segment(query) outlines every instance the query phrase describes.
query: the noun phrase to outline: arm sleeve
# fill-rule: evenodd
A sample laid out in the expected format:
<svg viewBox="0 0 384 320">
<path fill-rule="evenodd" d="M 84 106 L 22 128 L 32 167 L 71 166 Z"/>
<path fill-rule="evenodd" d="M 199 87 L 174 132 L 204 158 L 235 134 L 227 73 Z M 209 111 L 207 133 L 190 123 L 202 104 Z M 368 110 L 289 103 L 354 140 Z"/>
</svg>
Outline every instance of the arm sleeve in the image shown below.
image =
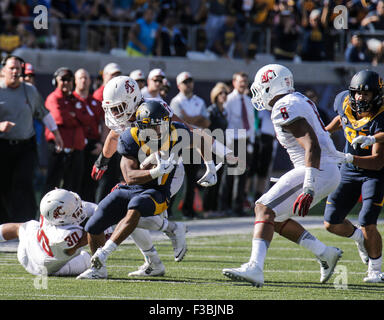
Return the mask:
<svg viewBox="0 0 384 320">
<path fill-rule="evenodd" d="M 42 121 L 47 128 L 52 132 L 58 129 L 58 128 L 55 121 L 50 113 L 48 113 L 43 119 Z"/>
</svg>

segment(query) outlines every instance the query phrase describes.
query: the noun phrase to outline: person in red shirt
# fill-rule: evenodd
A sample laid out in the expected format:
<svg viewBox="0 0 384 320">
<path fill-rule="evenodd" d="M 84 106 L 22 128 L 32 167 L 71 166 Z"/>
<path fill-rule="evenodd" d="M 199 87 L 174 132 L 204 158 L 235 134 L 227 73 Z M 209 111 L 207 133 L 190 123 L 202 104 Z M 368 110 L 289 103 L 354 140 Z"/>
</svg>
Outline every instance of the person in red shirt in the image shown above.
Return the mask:
<svg viewBox="0 0 384 320">
<path fill-rule="evenodd" d="M 102 151 L 103 145 L 101 141 L 101 128 L 105 126 L 103 116 L 105 115 L 101 105 L 101 102 L 92 97 L 90 93 L 91 79 L 89 73 L 84 69 L 78 69 L 75 73 L 75 89 L 73 94 L 78 101 L 75 106 L 88 120 L 86 124 L 83 128 L 86 140 L 86 145 L 84 151 L 84 172 L 80 194 L 81 198 L 86 201 L 95 202 L 95 193 L 97 185 L 97 182 L 91 178 L 91 173 L 93 165 L 101 151 Z"/>
<path fill-rule="evenodd" d="M 117 182 L 121 181 L 122 177 L 120 166 L 120 154 L 115 153 L 110 160 L 108 165 L 108 169 L 98 182 L 98 186 L 96 190 L 95 198 L 95 202 L 98 203 L 105 197 L 116 184 Z M 103 84 L 93 93 L 93 97 L 101 103 L 102 103 L 103 99 L 103 91 L 106 84 L 113 78 L 118 76 L 122 74 L 121 68 L 118 64 L 111 62 L 104 67 L 102 75 L 103 79 Z M 101 136 L 101 141 L 104 142 L 110 130 L 104 125 Z"/>
<path fill-rule="evenodd" d="M 77 100 L 72 93 L 74 82 L 74 77 L 73 73 L 69 68 L 61 67 L 54 73 L 54 77 L 52 83 L 55 87 L 54 91 L 48 95 L 45 105 L 52 115 L 57 125 L 63 140 L 64 145 L 62 150 L 55 148 L 54 140 L 54 136 L 49 130 L 45 129 L 45 137 L 48 143 L 48 167 L 44 194 L 56 187 L 61 187 L 79 193 L 80 191 L 83 172 L 83 152 L 85 145 L 85 137 L 82 123 L 86 124 L 88 120 L 76 105 Z"/>
</svg>

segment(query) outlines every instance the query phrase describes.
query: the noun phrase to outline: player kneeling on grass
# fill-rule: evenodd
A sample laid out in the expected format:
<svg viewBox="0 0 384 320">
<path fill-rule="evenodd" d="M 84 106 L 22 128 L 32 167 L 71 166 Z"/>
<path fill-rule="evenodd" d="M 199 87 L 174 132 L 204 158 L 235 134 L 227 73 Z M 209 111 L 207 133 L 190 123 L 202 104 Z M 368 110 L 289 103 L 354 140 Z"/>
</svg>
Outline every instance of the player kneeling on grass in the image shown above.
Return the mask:
<svg viewBox="0 0 384 320">
<path fill-rule="evenodd" d="M 331 277 L 337 262 L 343 253 L 340 249 L 327 246 L 316 238 L 290 217 L 296 213 L 300 216 L 305 216 L 312 207 L 338 187 L 340 179 L 340 174 L 337 164 L 337 152 L 320 118 L 315 105 L 311 100 L 294 90 L 293 77 L 291 71 L 282 65 L 273 64 L 262 67 L 257 73 L 251 88 L 253 95 L 252 102 L 257 110 L 269 110 L 276 134 L 278 140 L 287 151 L 295 168 L 283 175 L 269 191 L 256 201 L 255 208 L 255 220 L 250 261 L 239 268 L 223 269 L 223 274 L 233 279 L 247 281 L 258 287 L 264 285 L 264 261 L 275 231 L 290 240 L 295 242 L 314 253 L 320 264 L 320 282 L 324 283 Z"/>
</svg>

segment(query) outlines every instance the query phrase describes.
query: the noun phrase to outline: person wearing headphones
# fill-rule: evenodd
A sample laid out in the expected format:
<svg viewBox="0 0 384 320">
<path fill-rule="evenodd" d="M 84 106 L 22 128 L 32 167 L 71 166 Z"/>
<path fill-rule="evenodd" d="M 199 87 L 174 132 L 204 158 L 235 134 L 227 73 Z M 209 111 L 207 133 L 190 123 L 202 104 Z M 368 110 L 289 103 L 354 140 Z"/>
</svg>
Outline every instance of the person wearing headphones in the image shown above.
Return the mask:
<svg viewBox="0 0 384 320">
<path fill-rule="evenodd" d="M 63 149 L 56 148 L 54 141 L 54 137 L 47 127 L 45 133 L 45 137 L 48 143 L 48 164 L 46 181 L 43 194 L 57 187 L 62 187 L 73 192 L 80 193 L 81 183 L 82 183 L 85 141 L 85 136 L 83 128 L 87 126 L 89 119 L 84 114 L 79 107 L 78 101 L 73 94 L 74 82 L 74 74 L 69 68 L 61 67 L 53 74 L 52 84 L 56 89 L 47 96 L 45 103 L 46 107 L 51 113 L 57 125 L 63 140 Z"/>
<path fill-rule="evenodd" d="M 55 121 L 49 111 L 45 108 L 43 99 L 33 84 L 20 81 L 25 63 L 20 57 L 13 55 L 8 55 L 1 61 L 0 96 L 0 148 L 1 152 L 0 163 L 2 170 L 0 182 L 0 224 L 11 221 L 24 222 L 36 218 L 37 208 L 33 181 L 37 163 L 37 153 L 36 134 L 33 124 L 34 119 L 40 119 L 52 136 L 52 143 L 59 149 L 63 147 L 63 141 Z"/>
</svg>

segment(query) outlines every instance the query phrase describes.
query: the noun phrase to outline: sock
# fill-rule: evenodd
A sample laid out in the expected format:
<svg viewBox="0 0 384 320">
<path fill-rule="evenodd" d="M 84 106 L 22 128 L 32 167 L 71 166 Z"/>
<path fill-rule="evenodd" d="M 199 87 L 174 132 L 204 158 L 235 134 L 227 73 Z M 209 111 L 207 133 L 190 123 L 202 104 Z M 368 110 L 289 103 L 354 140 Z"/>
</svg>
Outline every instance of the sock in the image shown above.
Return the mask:
<svg viewBox="0 0 384 320">
<path fill-rule="evenodd" d="M 2 231 L 3 225 L 2 223 L 0 226 L 0 242 L 4 242 L 8 240 L 4 239 Z"/>
<path fill-rule="evenodd" d="M 362 233 L 361 229 L 355 227 L 355 229 L 353 233 L 349 238 L 355 241 L 361 242 L 364 241 L 363 233 Z"/>
<path fill-rule="evenodd" d="M 149 250 L 143 251 L 142 252 L 145 257 L 146 261 L 150 263 L 154 263 L 157 264 L 161 262 L 160 257 L 159 259 L 158 253 L 154 246 Z"/>
<path fill-rule="evenodd" d="M 305 230 L 298 240 L 298 244 L 309 250 L 317 256 L 323 254 L 327 246 L 320 241 L 314 236 L 312 234 Z"/>
<path fill-rule="evenodd" d="M 252 249 L 251 256 L 249 262 L 251 263 L 255 263 L 263 270 L 264 267 L 264 263 L 267 252 L 269 246 L 269 242 L 263 239 L 258 239 L 260 238 L 255 239 L 255 237 L 252 241 Z"/>
<path fill-rule="evenodd" d="M 370 257 L 369 256 L 368 268 L 368 272 L 371 271 L 376 271 L 381 272 L 382 261 L 382 257 L 380 254 L 380 257 L 374 259 Z"/>
<path fill-rule="evenodd" d="M 117 244 L 115 243 L 111 240 L 107 240 L 107 241 L 103 247 L 103 249 L 102 247 L 104 254 L 105 252 L 105 257 L 106 257 L 110 254 L 117 248 Z"/>
</svg>

